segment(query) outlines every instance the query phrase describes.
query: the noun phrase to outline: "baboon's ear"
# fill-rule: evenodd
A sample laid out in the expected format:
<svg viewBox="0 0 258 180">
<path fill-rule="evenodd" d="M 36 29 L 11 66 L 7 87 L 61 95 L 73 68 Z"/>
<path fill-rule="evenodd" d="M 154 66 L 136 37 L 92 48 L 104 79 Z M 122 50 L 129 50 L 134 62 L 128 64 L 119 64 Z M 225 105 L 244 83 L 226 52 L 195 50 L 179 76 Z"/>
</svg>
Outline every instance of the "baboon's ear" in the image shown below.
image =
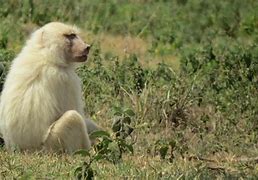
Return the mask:
<svg viewBox="0 0 258 180">
<path fill-rule="evenodd" d="M 40 47 L 44 48 L 45 46 L 45 31 L 42 29 L 39 33 L 38 40 L 37 38 L 38 43 L 40 46 Z"/>
<path fill-rule="evenodd" d="M 46 40 L 45 42 L 46 36 L 45 38 L 46 34 L 45 31 L 42 27 L 41 29 L 39 29 L 35 31 L 31 34 L 31 36 L 28 40 L 29 42 L 28 43 L 29 47 L 31 45 L 37 46 L 37 48 L 44 48 L 46 45 Z"/>
</svg>

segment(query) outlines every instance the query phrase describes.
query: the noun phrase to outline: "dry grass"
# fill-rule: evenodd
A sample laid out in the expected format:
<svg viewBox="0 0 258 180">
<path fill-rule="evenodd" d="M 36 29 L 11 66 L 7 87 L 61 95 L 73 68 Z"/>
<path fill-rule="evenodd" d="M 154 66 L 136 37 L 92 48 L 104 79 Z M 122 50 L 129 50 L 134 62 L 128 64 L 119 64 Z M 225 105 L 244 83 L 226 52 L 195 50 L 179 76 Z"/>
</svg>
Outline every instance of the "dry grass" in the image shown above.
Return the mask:
<svg viewBox="0 0 258 180">
<path fill-rule="evenodd" d="M 154 179 L 189 178 L 194 178 L 201 179 L 204 177 L 222 178 L 226 176 L 232 177 L 251 173 L 255 173 L 257 170 L 257 166 L 250 168 L 247 163 L 245 164 L 237 161 L 235 155 L 225 154 L 218 154 L 208 158 L 196 157 L 182 158 L 178 158 L 172 162 L 165 160 L 161 160 L 158 156 L 154 156 L 150 154 L 139 155 L 138 153 L 132 156 L 130 155 L 125 155 L 122 163 L 114 164 L 104 161 L 93 164 L 93 169 L 96 170 L 96 179 Z M 82 164 L 85 159 L 84 157 L 76 156 L 60 155 L 50 154 L 34 153 L 30 154 L 26 153 L 8 153 L 2 150 L 0 152 L 0 179 L 73 179 L 73 172 L 76 167 Z M 242 168 L 242 172 L 238 171 Z"/>
<path fill-rule="evenodd" d="M 116 35 L 116 36 L 108 34 L 103 33 L 101 34 L 95 35 L 89 32 L 85 32 L 83 36 L 84 38 L 89 40 L 89 42 L 98 42 L 103 53 L 110 53 L 117 56 L 121 59 L 130 55 L 131 54 L 136 54 L 140 61 L 140 63 L 146 67 L 151 68 L 156 66 L 157 64 L 162 62 L 167 64 L 171 66 L 176 70 L 179 69 L 179 59 L 173 55 L 160 55 L 154 55 L 148 52 L 151 47 L 151 40 L 149 39 L 144 39 L 137 37 L 130 36 L 130 35 L 126 36 Z"/>
</svg>

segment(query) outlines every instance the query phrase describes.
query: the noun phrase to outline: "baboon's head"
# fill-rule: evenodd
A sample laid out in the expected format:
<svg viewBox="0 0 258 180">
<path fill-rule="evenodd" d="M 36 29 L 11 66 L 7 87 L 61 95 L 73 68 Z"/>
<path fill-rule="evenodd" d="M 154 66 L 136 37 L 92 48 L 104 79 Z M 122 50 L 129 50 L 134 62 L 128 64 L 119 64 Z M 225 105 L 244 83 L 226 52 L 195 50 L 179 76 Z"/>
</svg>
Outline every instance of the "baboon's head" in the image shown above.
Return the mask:
<svg viewBox="0 0 258 180">
<path fill-rule="evenodd" d="M 37 43 L 39 48 L 43 50 L 47 57 L 45 58 L 56 63 L 63 63 L 82 62 L 87 60 L 90 49 L 90 45 L 85 43 L 81 38 L 79 34 L 80 34 L 78 28 L 74 26 L 67 25 L 59 22 L 51 22 L 39 29 L 32 35 L 32 39 L 35 38 L 36 43 Z M 59 61 L 61 62 L 56 62 Z"/>
</svg>

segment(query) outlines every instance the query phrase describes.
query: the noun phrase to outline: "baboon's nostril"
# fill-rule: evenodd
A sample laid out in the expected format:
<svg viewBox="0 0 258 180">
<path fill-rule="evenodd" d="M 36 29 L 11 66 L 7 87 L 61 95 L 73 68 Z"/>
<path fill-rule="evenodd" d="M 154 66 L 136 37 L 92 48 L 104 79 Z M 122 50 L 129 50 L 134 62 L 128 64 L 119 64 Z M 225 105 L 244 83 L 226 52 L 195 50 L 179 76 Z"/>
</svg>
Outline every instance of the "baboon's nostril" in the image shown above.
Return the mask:
<svg viewBox="0 0 258 180">
<path fill-rule="evenodd" d="M 87 51 L 89 51 L 91 47 L 89 44 L 86 48 Z"/>
<path fill-rule="evenodd" d="M 87 45 L 83 52 L 83 54 L 87 55 L 89 53 L 91 46 L 89 45 Z"/>
</svg>

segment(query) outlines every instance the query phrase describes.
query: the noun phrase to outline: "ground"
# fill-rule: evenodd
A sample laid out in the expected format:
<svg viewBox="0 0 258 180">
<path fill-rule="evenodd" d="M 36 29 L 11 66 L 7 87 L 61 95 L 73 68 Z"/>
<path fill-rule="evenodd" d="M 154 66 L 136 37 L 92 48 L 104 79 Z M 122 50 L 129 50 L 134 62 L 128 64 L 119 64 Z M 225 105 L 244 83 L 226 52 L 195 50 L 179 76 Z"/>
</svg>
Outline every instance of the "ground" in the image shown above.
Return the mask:
<svg viewBox="0 0 258 180">
<path fill-rule="evenodd" d="M 256 179 L 258 175 L 257 156 L 258 138 L 257 118 L 258 108 L 258 70 L 257 65 L 258 53 L 258 26 L 257 22 L 258 2 L 251 0 L 243 1 L 239 0 L 233 1 L 192 0 L 172 1 L 161 0 L 157 1 L 148 0 L 112 1 L 79 0 L 51 1 L 51 5 L 42 1 L 13 1 L 3 2 L 0 8 L 0 59 L 1 89 L 11 60 L 20 51 L 29 35 L 34 29 L 51 21 L 60 21 L 75 24 L 82 29 L 84 39 L 92 45 L 89 61 L 77 70 L 83 82 L 83 90 L 87 114 L 115 138 L 112 125 L 116 118 L 131 121 L 130 125 L 133 129 L 131 136 L 126 138 L 126 142 L 132 143 L 134 153 L 126 152 L 119 158 L 111 162 L 101 158 L 90 165 L 97 179 L 143 179 Z M 4 149 L 0 149 L 0 179 L 33 179 L 37 178 L 52 179 L 72 179 L 76 168 L 85 167 L 85 162 L 89 162 L 90 158 L 78 155 L 59 155 L 39 153 L 7 153 Z"/>
</svg>

